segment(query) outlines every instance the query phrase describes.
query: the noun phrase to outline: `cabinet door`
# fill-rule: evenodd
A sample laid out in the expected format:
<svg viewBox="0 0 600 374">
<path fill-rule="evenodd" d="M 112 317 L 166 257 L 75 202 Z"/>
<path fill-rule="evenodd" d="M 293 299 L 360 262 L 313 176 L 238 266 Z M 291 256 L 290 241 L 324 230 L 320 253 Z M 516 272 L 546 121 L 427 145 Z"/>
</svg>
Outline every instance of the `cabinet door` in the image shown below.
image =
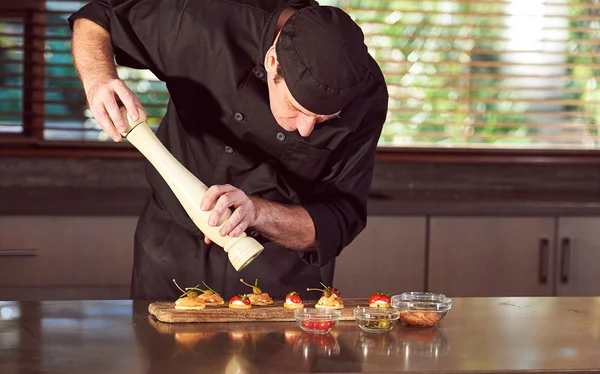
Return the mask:
<svg viewBox="0 0 600 374">
<path fill-rule="evenodd" d="M 334 280 L 334 286 L 340 289 L 343 296 L 348 297 L 360 297 L 365 298 L 378 291 L 388 293 L 395 294 L 407 291 L 423 291 L 425 282 L 425 254 L 426 232 L 426 217 L 369 216 L 366 228 L 349 246 L 345 248 L 337 259 Z"/>
<path fill-rule="evenodd" d="M 553 269 L 552 265 L 554 218 L 470 217 L 439 217 L 430 219 L 430 243 L 428 285 L 428 291 L 443 293 L 449 296 L 462 297 L 542 296 L 552 295 Z"/>
<path fill-rule="evenodd" d="M 557 248 L 557 296 L 600 296 L 600 217 L 565 217 L 559 219 L 559 224 Z"/>
</svg>

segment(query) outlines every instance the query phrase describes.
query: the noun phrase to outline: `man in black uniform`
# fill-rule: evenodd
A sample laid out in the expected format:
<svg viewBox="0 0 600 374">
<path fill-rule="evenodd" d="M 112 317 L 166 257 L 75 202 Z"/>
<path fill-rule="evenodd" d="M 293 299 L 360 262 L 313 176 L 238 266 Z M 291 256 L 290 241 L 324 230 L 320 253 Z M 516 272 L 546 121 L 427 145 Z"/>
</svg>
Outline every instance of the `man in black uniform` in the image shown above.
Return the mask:
<svg viewBox="0 0 600 374">
<path fill-rule="evenodd" d="M 220 234 L 234 236 L 245 231 L 263 244 L 266 250 L 244 269 L 236 273 L 223 249 L 205 239 L 156 170 L 147 163 L 147 177 L 153 192 L 142 213 L 136 231 L 131 296 L 135 299 L 172 299 L 179 294 L 171 280 L 190 287 L 203 281 L 226 297 L 252 291 L 239 282 L 240 277 L 252 283 L 257 277 L 263 291 L 280 300 L 293 289 L 306 299 L 306 287 L 318 287 L 320 282 L 332 284 L 335 259 L 366 225 L 366 202 L 371 182 L 376 147 L 387 112 L 388 94 L 383 76 L 376 62 L 369 56 L 360 28 L 340 8 L 320 6 L 309 0 L 93 0 L 69 18 L 73 33 L 73 55 L 91 110 L 103 130 L 118 142 L 123 124 L 118 111 L 119 100 L 131 114 L 143 106 L 117 75 L 114 62 L 128 67 L 148 69 L 166 83 L 170 96 L 167 112 L 157 132 L 160 141 L 187 168 L 210 188 L 201 205 L 214 208 L 211 216 L 216 222 L 227 208 L 234 210 Z"/>
</svg>

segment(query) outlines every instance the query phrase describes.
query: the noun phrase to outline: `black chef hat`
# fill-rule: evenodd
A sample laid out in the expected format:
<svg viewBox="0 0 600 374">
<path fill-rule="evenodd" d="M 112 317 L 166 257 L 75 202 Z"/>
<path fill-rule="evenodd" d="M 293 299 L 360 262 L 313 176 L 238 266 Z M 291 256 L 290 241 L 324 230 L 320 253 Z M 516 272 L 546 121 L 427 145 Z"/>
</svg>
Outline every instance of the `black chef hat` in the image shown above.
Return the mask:
<svg viewBox="0 0 600 374">
<path fill-rule="evenodd" d="M 341 110 L 363 89 L 369 76 L 368 52 L 361 29 L 345 12 L 338 8 L 327 6 L 310 6 L 296 11 L 282 27 L 276 47 L 277 56 L 284 79 L 294 99 L 303 107 L 316 114 L 329 115 Z"/>
</svg>

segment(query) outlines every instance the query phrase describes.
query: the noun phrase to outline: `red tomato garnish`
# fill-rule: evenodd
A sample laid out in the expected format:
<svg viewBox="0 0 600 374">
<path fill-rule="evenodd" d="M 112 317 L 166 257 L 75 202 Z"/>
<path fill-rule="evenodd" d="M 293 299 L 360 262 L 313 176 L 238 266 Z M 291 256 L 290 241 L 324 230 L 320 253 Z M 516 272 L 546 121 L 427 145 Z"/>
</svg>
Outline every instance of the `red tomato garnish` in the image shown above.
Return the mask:
<svg viewBox="0 0 600 374">
<path fill-rule="evenodd" d="M 377 292 L 377 293 L 371 296 L 369 300 L 370 305 L 371 304 L 377 302 L 375 301 L 380 301 L 388 303 L 392 302 L 388 294 L 384 294 L 380 292 Z"/>
<path fill-rule="evenodd" d="M 245 295 L 240 295 L 234 296 L 231 298 L 229 302 L 230 304 L 234 302 L 235 301 L 241 301 L 246 305 L 251 305 L 251 302 L 247 295 L 243 294 Z"/>
<path fill-rule="evenodd" d="M 286 300 L 289 299 L 290 299 L 291 302 L 297 304 L 301 304 L 302 302 L 302 301 L 299 295 L 294 291 L 293 291 L 286 295 Z"/>
</svg>

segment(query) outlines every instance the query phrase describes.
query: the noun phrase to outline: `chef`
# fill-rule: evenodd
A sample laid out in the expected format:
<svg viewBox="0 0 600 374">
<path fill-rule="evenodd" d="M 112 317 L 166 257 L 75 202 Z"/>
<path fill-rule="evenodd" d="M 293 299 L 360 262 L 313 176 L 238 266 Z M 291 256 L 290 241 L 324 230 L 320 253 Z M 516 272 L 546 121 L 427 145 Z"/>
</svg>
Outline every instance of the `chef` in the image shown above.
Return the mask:
<svg viewBox="0 0 600 374">
<path fill-rule="evenodd" d="M 361 30 L 344 11 L 305 0 L 285 1 L 267 0 L 95 0 L 71 15 L 73 61 L 83 84 L 90 109 L 102 129 L 118 143 L 124 125 L 117 108 L 123 104 L 131 114 L 143 106 L 116 73 L 115 64 L 149 70 L 166 83 L 170 97 L 168 107 L 156 134 L 169 151 L 188 169 L 210 188 L 202 202 L 202 209 L 213 209 L 209 221 L 216 223 L 227 208 L 234 212 L 223 226 L 221 234 L 235 236 L 245 231 L 264 245 L 264 252 L 238 273 L 229 262 L 227 254 L 196 227 L 161 176 L 148 162 L 145 170 L 152 192 L 143 210 L 136 230 L 131 295 L 133 299 L 174 299 L 180 294 L 171 279 L 186 287 L 205 282 L 225 297 L 252 292 L 239 278 L 251 283 L 258 279 L 260 288 L 278 300 L 294 289 L 304 298 L 316 299 L 321 295 L 305 292 L 306 288 L 332 284 L 335 258 L 365 228 L 367 199 L 372 177 L 376 148 L 387 113 L 388 95 L 384 78 L 376 62 L 369 56 Z"/>
</svg>

